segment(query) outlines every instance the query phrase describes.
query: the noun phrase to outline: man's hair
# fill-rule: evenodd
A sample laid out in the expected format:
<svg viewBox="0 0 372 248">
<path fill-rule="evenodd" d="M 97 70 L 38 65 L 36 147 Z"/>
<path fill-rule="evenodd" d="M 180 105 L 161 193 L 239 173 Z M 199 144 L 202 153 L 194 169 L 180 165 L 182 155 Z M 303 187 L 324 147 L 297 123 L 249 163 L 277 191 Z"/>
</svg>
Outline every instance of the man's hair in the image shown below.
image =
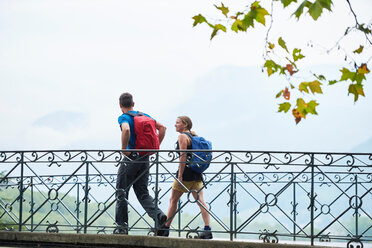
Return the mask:
<svg viewBox="0 0 372 248">
<path fill-rule="evenodd" d="M 133 96 L 129 93 L 128 92 L 121 94 L 121 95 L 119 99 L 119 101 L 122 107 L 127 108 L 132 107 L 133 103 Z"/>
</svg>

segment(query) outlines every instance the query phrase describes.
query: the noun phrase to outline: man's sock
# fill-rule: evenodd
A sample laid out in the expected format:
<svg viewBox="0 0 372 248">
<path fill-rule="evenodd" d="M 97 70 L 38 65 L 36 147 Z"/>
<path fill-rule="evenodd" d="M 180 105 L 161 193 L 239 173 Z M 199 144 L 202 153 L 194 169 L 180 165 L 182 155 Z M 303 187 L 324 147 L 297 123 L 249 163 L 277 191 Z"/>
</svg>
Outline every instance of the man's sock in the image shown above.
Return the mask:
<svg viewBox="0 0 372 248">
<path fill-rule="evenodd" d="M 211 230 L 210 226 L 206 226 L 205 225 L 204 230 Z"/>
</svg>

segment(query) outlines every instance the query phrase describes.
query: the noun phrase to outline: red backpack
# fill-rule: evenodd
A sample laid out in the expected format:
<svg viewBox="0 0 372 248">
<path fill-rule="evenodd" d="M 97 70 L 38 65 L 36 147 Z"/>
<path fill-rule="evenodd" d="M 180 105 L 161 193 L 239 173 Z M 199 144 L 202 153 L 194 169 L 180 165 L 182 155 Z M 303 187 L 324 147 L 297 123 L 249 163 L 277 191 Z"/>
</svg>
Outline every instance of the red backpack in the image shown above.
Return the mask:
<svg viewBox="0 0 372 248">
<path fill-rule="evenodd" d="M 156 127 L 156 121 L 140 112 L 136 113 L 126 113 L 134 118 L 134 129 L 136 137 L 135 142 L 135 149 L 145 149 L 150 150 L 155 149 L 159 149 L 160 143 L 159 145 L 159 140 Z M 143 152 L 139 152 L 140 155 L 145 155 L 147 154 L 150 155 L 154 153 Z"/>
</svg>

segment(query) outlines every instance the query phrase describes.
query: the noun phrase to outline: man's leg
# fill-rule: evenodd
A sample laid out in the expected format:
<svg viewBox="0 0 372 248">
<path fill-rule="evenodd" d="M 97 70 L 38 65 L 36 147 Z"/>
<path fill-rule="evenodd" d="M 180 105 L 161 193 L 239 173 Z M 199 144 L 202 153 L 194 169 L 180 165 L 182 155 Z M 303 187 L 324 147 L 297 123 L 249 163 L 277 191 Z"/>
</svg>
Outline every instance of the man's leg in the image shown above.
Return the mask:
<svg viewBox="0 0 372 248">
<path fill-rule="evenodd" d="M 117 176 L 116 190 L 117 190 L 116 194 L 116 198 L 117 202 L 116 205 L 115 220 L 118 227 L 117 228 L 115 232 L 118 233 L 122 233 L 126 231 L 127 233 L 128 213 L 128 203 L 127 203 L 129 192 L 129 188 L 126 190 L 128 184 L 127 173 L 127 165 L 126 161 L 122 162 L 119 168 Z"/>
<path fill-rule="evenodd" d="M 146 160 L 146 157 L 143 162 L 143 163 L 137 165 L 140 169 L 138 172 L 136 182 L 132 185 L 138 200 L 149 216 L 155 220 L 157 218 L 158 222 L 159 220 L 159 225 L 165 224 L 164 223 L 166 219 L 166 215 L 158 208 L 156 209 L 155 205 L 154 200 L 149 194 L 148 187 L 149 167 L 148 156 Z"/>
</svg>

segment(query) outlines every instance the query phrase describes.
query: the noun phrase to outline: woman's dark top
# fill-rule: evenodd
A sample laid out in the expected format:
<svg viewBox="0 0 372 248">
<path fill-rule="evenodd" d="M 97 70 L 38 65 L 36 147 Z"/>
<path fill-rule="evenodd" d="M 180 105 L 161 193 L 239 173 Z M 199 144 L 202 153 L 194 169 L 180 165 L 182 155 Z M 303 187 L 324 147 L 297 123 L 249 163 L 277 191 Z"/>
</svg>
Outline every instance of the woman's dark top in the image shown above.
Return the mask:
<svg viewBox="0 0 372 248">
<path fill-rule="evenodd" d="M 203 181 L 203 179 L 202 174 L 195 172 L 188 166 L 190 164 L 187 162 L 191 160 L 192 153 L 187 153 L 186 161 L 186 165 L 182 176 L 183 177 L 183 181 Z M 176 145 L 176 150 L 179 150 L 179 144 L 177 140 Z M 191 144 L 187 146 L 187 149 L 192 149 L 192 145 Z M 178 174 L 178 169 L 176 174 L 177 176 Z"/>
</svg>

